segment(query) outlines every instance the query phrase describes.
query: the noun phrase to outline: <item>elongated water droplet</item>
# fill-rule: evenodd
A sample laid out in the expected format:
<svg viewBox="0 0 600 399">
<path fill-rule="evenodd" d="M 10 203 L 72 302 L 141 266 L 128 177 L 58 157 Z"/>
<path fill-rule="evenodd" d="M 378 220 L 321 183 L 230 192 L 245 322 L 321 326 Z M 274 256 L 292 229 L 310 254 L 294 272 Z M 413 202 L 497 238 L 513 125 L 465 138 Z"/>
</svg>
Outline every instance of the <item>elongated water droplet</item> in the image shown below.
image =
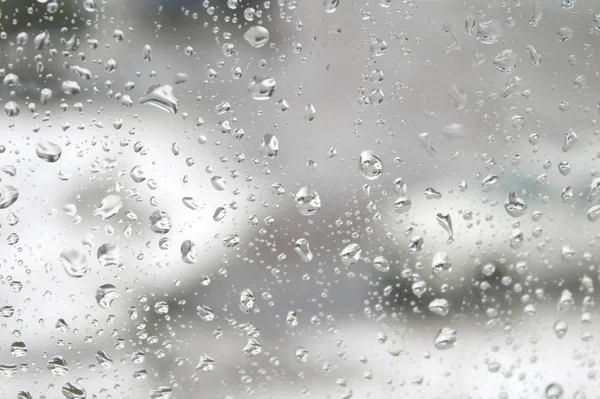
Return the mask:
<svg viewBox="0 0 600 399">
<path fill-rule="evenodd" d="M 453 229 L 452 220 L 450 214 L 444 213 L 439 213 L 436 215 L 436 219 L 439 225 L 442 226 L 447 233 L 448 234 L 448 238 L 447 242 L 450 243 L 454 241 L 453 234 L 454 234 Z"/>
<path fill-rule="evenodd" d="M 310 249 L 308 240 L 304 238 L 301 238 L 295 241 L 294 249 L 298 255 L 299 255 L 303 262 L 308 262 L 312 261 L 313 257 L 313 254 Z"/>
<path fill-rule="evenodd" d="M 341 260 L 344 265 L 349 266 L 357 263 L 360 259 L 362 251 L 360 246 L 355 243 L 351 243 L 344 248 L 340 253 Z"/>
<path fill-rule="evenodd" d="M 186 263 L 191 264 L 197 263 L 196 262 L 197 248 L 195 243 L 193 241 L 189 240 L 185 240 L 181 245 L 181 250 L 180 248 L 182 260 Z"/>
<path fill-rule="evenodd" d="M 69 382 L 62 387 L 62 392 L 66 399 L 85 399 L 86 397 L 86 393 L 85 389 L 81 386 L 77 384 Z"/>
<path fill-rule="evenodd" d="M 241 292 L 240 297 L 239 306 L 241 311 L 245 313 L 249 313 L 254 311 L 255 309 L 255 297 L 253 293 L 250 289 L 245 289 Z"/>
<path fill-rule="evenodd" d="M 260 152 L 264 158 L 274 158 L 278 154 L 279 148 L 279 142 L 276 136 L 272 134 L 265 134 L 261 140 L 260 147 Z"/>
</svg>

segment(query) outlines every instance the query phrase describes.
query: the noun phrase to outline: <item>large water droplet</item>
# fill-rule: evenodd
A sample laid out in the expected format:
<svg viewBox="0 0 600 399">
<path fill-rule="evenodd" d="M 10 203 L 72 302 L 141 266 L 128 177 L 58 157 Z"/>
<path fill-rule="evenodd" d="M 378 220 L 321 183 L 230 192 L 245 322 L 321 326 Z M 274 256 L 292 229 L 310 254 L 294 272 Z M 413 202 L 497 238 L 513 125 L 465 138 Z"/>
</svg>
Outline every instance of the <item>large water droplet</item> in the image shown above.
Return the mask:
<svg viewBox="0 0 600 399">
<path fill-rule="evenodd" d="M 440 329 L 435 339 L 434 344 L 436 348 L 440 350 L 444 350 L 452 348 L 455 346 L 457 339 L 457 330 L 447 327 L 443 327 L 445 328 Z"/>
<path fill-rule="evenodd" d="M 358 262 L 360 259 L 362 251 L 359 245 L 355 243 L 351 243 L 344 248 L 340 253 L 341 260 L 344 265 L 349 266 Z"/>
<path fill-rule="evenodd" d="M 265 27 L 261 26 L 252 26 L 245 32 L 243 36 L 246 41 L 254 48 L 259 48 L 265 45 L 269 41 L 270 37 L 269 31 Z"/>
<path fill-rule="evenodd" d="M 73 248 L 69 248 L 62 251 L 59 259 L 65 270 L 68 275 L 75 278 L 80 278 L 84 276 L 88 271 L 87 258 L 86 254 L 82 251 L 78 249 Z"/>
<path fill-rule="evenodd" d="M 149 88 L 145 95 L 138 100 L 142 104 L 152 105 L 172 114 L 176 114 L 179 107 L 178 100 L 174 97 L 173 89 L 171 85 L 158 83 Z"/>
<path fill-rule="evenodd" d="M 180 248 L 182 260 L 186 263 L 190 264 L 194 264 L 196 261 L 197 248 L 195 243 L 193 241 L 189 240 L 185 240 L 181 245 L 181 250 Z"/>
<path fill-rule="evenodd" d="M 104 309 L 109 309 L 111 305 L 114 300 L 120 297 L 120 295 L 117 290 L 115 286 L 111 284 L 104 284 L 99 287 L 96 291 L 95 299 L 99 306 Z"/>
<path fill-rule="evenodd" d="M 298 190 L 295 196 L 296 207 L 299 213 L 305 216 L 310 216 L 316 213 L 321 207 L 321 200 L 319 194 L 309 186 L 304 186 Z"/>
<path fill-rule="evenodd" d="M 4 209 L 7 208 L 16 202 L 19 197 L 19 193 L 17 189 L 11 186 L 7 185 L 0 185 L 0 209 Z"/>
<path fill-rule="evenodd" d="M 94 209 L 93 214 L 95 216 L 100 216 L 104 220 L 106 220 L 117 214 L 123 205 L 123 201 L 121 196 L 112 194 L 114 195 L 109 195 L 103 198 L 100 205 Z"/>
<path fill-rule="evenodd" d="M 102 245 L 98 249 L 97 254 L 97 258 L 100 263 L 103 267 L 119 267 L 123 264 L 121 263 L 122 257 L 119 246 L 116 244 L 107 243 Z"/>
<path fill-rule="evenodd" d="M 313 254 L 310 249 L 308 240 L 304 238 L 299 238 L 295 243 L 294 248 L 296 252 L 301 258 L 303 262 L 310 262 L 313 258 Z"/>
<path fill-rule="evenodd" d="M 69 382 L 62 387 L 62 392 L 66 399 L 85 399 L 86 397 L 86 393 L 85 389 L 81 386 L 77 384 L 71 383 Z"/>
<path fill-rule="evenodd" d="M 149 218 L 150 222 L 150 229 L 154 232 L 160 234 L 164 234 L 168 233 L 171 229 L 172 224 L 171 219 L 166 212 L 157 210 L 151 214 Z"/>
<path fill-rule="evenodd" d="M 274 79 L 270 77 L 260 76 L 254 76 L 249 83 L 248 88 L 250 94 L 253 99 L 262 101 L 269 100 L 272 96 L 275 90 L 276 83 Z"/>
<path fill-rule="evenodd" d="M 52 143 L 48 141 L 39 141 L 36 146 L 36 153 L 39 158 L 47 162 L 52 163 L 58 161 L 61 156 L 62 152 L 61 147 L 56 144 Z"/>
<path fill-rule="evenodd" d="M 365 150 L 360 154 L 359 161 L 359 170 L 364 177 L 370 180 L 378 178 L 383 172 L 383 164 L 381 160 L 373 151 L 369 150 Z"/>
</svg>

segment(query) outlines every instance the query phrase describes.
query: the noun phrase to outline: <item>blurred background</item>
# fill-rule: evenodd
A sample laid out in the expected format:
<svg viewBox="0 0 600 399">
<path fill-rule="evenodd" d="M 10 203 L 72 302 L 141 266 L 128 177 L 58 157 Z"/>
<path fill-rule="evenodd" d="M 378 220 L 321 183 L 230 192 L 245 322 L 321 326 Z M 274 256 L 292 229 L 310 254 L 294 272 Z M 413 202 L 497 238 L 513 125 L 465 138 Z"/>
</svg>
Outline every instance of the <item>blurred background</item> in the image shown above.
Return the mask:
<svg viewBox="0 0 600 399">
<path fill-rule="evenodd" d="M 6 0 L 0 3 L 2 132 L 0 144 L 0 396 L 8 398 L 399 398 L 598 398 L 597 294 L 600 182 L 598 178 L 598 40 L 600 36 L 600 3 L 588 0 L 508 1 L 381 0 L 377 1 L 212 0 Z M 309 186 L 318 197 L 309 216 L 301 188 Z"/>
</svg>

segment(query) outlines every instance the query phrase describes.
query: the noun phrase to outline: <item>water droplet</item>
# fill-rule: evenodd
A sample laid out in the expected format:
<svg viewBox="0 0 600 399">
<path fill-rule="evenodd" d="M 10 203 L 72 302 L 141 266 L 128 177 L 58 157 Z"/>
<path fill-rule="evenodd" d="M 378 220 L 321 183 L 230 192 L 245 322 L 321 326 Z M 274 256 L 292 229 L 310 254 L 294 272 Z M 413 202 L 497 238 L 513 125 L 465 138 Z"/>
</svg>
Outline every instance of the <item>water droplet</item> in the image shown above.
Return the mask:
<svg viewBox="0 0 600 399">
<path fill-rule="evenodd" d="M 477 40 L 485 44 L 492 44 L 496 43 L 503 34 L 503 29 L 499 22 L 493 19 L 486 21 L 482 21 L 477 25 L 476 36 Z"/>
<path fill-rule="evenodd" d="M 71 383 L 69 382 L 62 387 L 62 392 L 66 399 L 85 399 L 86 397 L 86 393 L 85 389 L 81 386 L 77 384 Z"/>
<path fill-rule="evenodd" d="M 26 356 L 28 351 L 26 344 L 23 342 L 14 342 L 10 347 L 10 351 L 12 355 L 16 358 L 20 358 Z"/>
<path fill-rule="evenodd" d="M 173 89 L 171 85 L 158 83 L 150 87 L 144 96 L 139 99 L 139 104 L 144 104 L 151 105 L 172 114 L 176 114 L 179 107 L 178 100 L 174 97 Z"/>
<path fill-rule="evenodd" d="M 252 99 L 264 101 L 265 100 L 269 100 L 272 96 L 275 90 L 276 83 L 274 79 L 270 77 L 260 76 L 254 76 L 251 80 L 249 84 L 248 89 Z"/>
<path fill-rule="evenodd" d="M 66 80 L 67 81 L 63 81 L 61 88 L 63 93 L 66 95 L 75 95 L 80 93 L 81 92 L 81 88 L 79 84 L 78 83 L 74 81 Z"/>
<path fill-rule="evenodd" d="M 453 229 L 452 220 L 450 214 L 444 213 L 439 213 L 436 215 L 436 219 L 439 225 L 445 230 L 448 235 L 448 239 L 447 242 L 449 243 L 453 242 L 454 238 L 453 237 Z"/>
<path fill-rule="evenodd" d="M 272 134 L 265 134 L 261 140 L 260 147 L 260 152 L 264 158 L 274 158 L 278 154 L 279 148 L 279 142 L 276 136 Z"/>
<path fill-rule="evenodd" d="M 169 306 L 167 302 L 163 301 L 159 301 L 154 304 L 153 308 L 155 313 L 159 315 L 164 315 L 169 313 Z"/>
<path fill-rule="evenodd" d="M 146 180 L 146 175 L 144 170 L 138 164 L 131 169 L 130 174 L 131 179 L 136 183 L 140 183 Z"/>
<path fill-rule="evenodd" d="M 209 322 L 213 320 L 214 320 L 215 316 L 214 311 L 213 313 L 212 309 L 207 306 L 203 305 L 201 305 L 196 308 L 197 315 L 203 320 Z"/>
<path fill-rule="evenodd" d="M 47 363 L 47 368 L 53 375 L 60 376 L 64 376 L 68 371 L 68 366 L 66 360 L 61 356 L 56 355 L 52 357 Z"/>
<path fill-rule="evenodd" d="M 565 136 L 563 145 L 562 150 L 563 152 L 567 152 L 572 149 L 575 144 L 576 143 L 578 138 L 577 134 L 572 130 L 574 129 L 569 129 Z"/>
<path fill-rule="evenodd" d="M 597 200 L 600 195 L 600 178 L 594 178 L 590 184 L 589 188 L 589 192 L 587 198 L 588 202 L 594 202 Z"/>
<path fill-rule="evenodd" d="M 572 28 L 568 27 L 563 27 L 558 30 L 557 34 L 557 38 L 560 42 L 564 42 L 572 38 L 574 34 L 574 32 Z"/>
<path fill-rule="evenodd" d="M 98 248 L 97 254 L 97 258 L 100 264 L 104 267 L 120 267 L 122 264 L 122 257 L 120 249 L 118 245 L 114 244 L 107 243 L 102 245 Z"/>
<path fill-rule="evenodd" d="M 457 330 L 451 328 L 445 327 L 440 329 L 435 339 L 434 343 L 435 347 L 439 350 L 444 350 L 449 349 L 455 347 L 457 339 Z"/>
<path fill-rule="evenodd" d="M 206 372 L 213 371 L 216 367 L 214 359 L 209 356 L 205 354 L 200 356 L 198 363 L 195 368 L 196 368 L 196 370 L 204 371 Z"/>
<path fill-rule="evenodd" d="M 506 83 L 502 90 L 501 89 L 500 96 L 503 98 L 508 98 L 512 96 L 517 95 L 521 93 L 523 84 L 522 79 L 517 76 L 512 76 Z"/>
<path fill-rule="evenodd" d="M 425 282 L 421 280 L 419 280 L 414 282 L 411 286 L 411 291 L 412 289 L 413 294 L 419 298 L 426 292 L 427 288 L 427 286 Z"/>
<path fill-rule="evenodd" d="M 410 199 L 406 197 L 402 197 L 398 199 L 397 199 L 394 204 L 394 208 L 395 212 L 400 214 L 405 213 L 409 211 L 412 205 L 412 203 Z"/>
<path fill-rule="evenodd" d="M 111 284 L 104 284 L 97 288 L 95 297 L 96 301 L 101 308 L 106 309 L 110 309 L 112 302 L 116 299 L 120 297 L 120 295 L 117 290 L 115 286 Z"/>
<path fill-rule="evenodd" d="M 429 187 L 425 189 L 424 194 L 426 199 L 440 199 L 442 196 L 442 194 L 438 191 L 431 187 Z"/>
<path fill-rule="evenodd" d="M 553 383 L 548 385 L 545 391 L 545 393 L 546 399 L 563 399 L 564 397 L 564 391 L 561 385 L 560 385 L 556 383 Z"/>
<path fill-rule="evenodd" d="M 351 243 L 344 248 L 340 253 L 341 260 L 344 265 L 349 266 L 354 264 L 358 262 L 361 256 L 362 251 L 360 246 L 355 243 Z"/>
<path fill-rule="evenodd" d="M 316 108 L 311 104 L 307 104 L 304 111 L 304 120 L 307 120 L 305 121 L 310 122 L 314 120 L 316 116 Z"/>
<path fill-rule="evenodd" d="M 383 256 L 376 256 L 373 261 L 373 265 L 376 270 L 380 272 L 388 272 L 390 268 L 390 263 L 388 259 L 387 259 Z"/>
<path fill-rule="evenodd" d="M 308 350 L 302 347 L 300 347 L 296 349 L 295 354 L 296 358 L 298 361 L 303 363 L 307 361 L 309 352 L 308 351 Z"/>
<path fill-rule="evenodd" d="M 197 248 L 195 243 L 193 241 L 189 240 L 185 240 L 181 245 L 181 250 L 180 248 L 182 259 L 185 263 L 192 264 L 196 263 Z"/>
<path fill-rule="evenodd" d="M 446 316 L 449 312 L 449 308 L 450 308 L 449 304 L 447 300 L 443 298 L 436 298 L 429 303 L 428 308 L 431 312 L 439 316 Z"/>
<path fill-rule="evenodd" d="M 381 160 L 374 152 L 369 150 L 365 150 L 360 154 L 359 163 L 359 170 L 362 175 L 369 180 L 373 180 L 379 177 L 383 172 L 383 164 Z"/>
<path fill-rule="evenodd" d="M 81 278 L 88 272 L 87 257 L 83 251 L 74 248 L 70 248 L 62 251 L 59 259 L 67 274 L 72 277 L 77 278 Z"/>
<path fill-rule="evenodd" d="M 541 3 L 540 2 L 536 2 L 533 6 L 531 15 L 529 21 L 530 26 L 535 27 L 538 25 L 541 20 L 543 16 L 543 7 Z"/>
<path fill-rule="evenodd" d="M 557 309 L 561 312 L 566 312 L 570 310 L 574 307 L 575 303 L 573 296 L 573 295 L 568 289 L 564 289 L 562 292 L 557 305 Z"/>
<path fill-rule="evenodd" d="M 376 39 L 371 42 L 370 47 L 370 54 L 373 56 L 378 57 L 383 55 L 387 49 L 387 44 L 384 40 L 380 39 Z"/>
<path fill-rule="evenodd" d="M 168 233 L 171 229 L 172 224 L 171 219 L 166 212 L 157 210 L 151 214 L 149 218 L 150 222 L 150 229 L 154 232 L 160 234 L 164 234 Z"/>
<path fill-rule="evenodd" d="M 113 366 L 114 362 L 104 351 L 100 350 L 96 353 L 95 357 L 98 364 L 99 365 L 105 369 L 109 369 Z"/>
<path fill-rule="evenodd" d="M 496 187 L 500 179 L 499 176 L 495 175 L 489 175 L 483 179 L 481 187 L 482 187 L 482 191 L 489 191 L 493 188 Z"/>
<path fill-rule="evenodd" d="M 553 329 L 555 334 L 557 338 L 561 339 L 565 336 L 568 330 L 568 325 L 566 321 L 562 320 L 558 320 L 554 325 Z"/>
<path fill-rule="evenodd" d="M 337 9 L 339 5 L 339 0 L 324 0 L 323 3 L 325 10 L 328 13 L 334 13 Z"/>
<path fill-rule="evenodd" d="M 298 190 L 298 191 L 295 195 L 295 200 L 296 208 L 300 214 L 306 216 L 310 216 L 316 213 L 321 207 L 321 200 L 319 194 L 309 186 L 304 186 Z"/>
<path fill-rule="evenodd" d="M 447 125 L 441 129 L 441 133 L 444 138 L 448 140 L 455 140 L 467 138 L 470 134 L 466 127 L 462 124 L 454 123 Z"/>
<path fill-rule="evenodd" d="M 452 269 L 451 263 L 450 263 L 448 254 L 444 252 L 437 252 L 434 256 L 432 262 L 432 273 L 436 276 L 441 278 L 445 278 L 448 276 Z"/>
<path fill-rule="evenodd" d="M 517 196 L 516 192 L 510 192 L 505 203 L 505 209 L 508 214 L 513 217 L 517 218 L 525 214 L 527 209 L 527 205 L 524 200 Z"/>
<path fill-rule="evenodd" d="M 269 41 L 270 37 L 269 31 L 265 27 L 261 26 L 252 26 L 245 32 L 243 36 L 246 41 L 251 47 L 255 48 L 259 48 L 265 45 Z"/>
<path fill-rule="evenodd" d="M 299 238 L 301 239 L 296 240 L 294 247 L 295 251 L 299 255 L 303 262 L 308 262 L 312 261 L 313 257 L 313 254 L 310 249 L 308 240 L 304 238 Z"/>
<path fill-rule="evenodd" d="M 527 45 L 526 48 L 530 55 L 530 61 L 532 66 L 536 67 L 540 65 L 542 60 L 542 56 L 541 55 L 536 49 L 533 45 Z"/>
<path fill-rule="evenodd" d="M 227 184 L 223 177 L 219 176 L 213 176 L 210 180 L 210 181 L 212 185 L 216 190 L 221 191 L 225 190 L 227 186 Z"/>
<path fill-rule="evenodd" d="M 586 212 L 587 219 L 591 222 L 595 222 L 600 219 L 600 204 L 596 205 L 594 205 L 588 208 Z"/>
<path fill-rule="evenodd" d="M 262 351 L 262 345 L 256 340 L 252 338 L 248 339 L 247 344 L 244 346 L 243 351 L 246 355 L 251 356 L 255 356 L 261 353 Z"/>
<path fill-rule="evenodd" d="M 234 234 L 230 234 L 232 235 L 227 235 L 223 240 L 223 245 L 227 248 L 232 248 L 236 246 L 240 243 L 240 239 L 238 235 Z"/>
<path fill-rule="evenodd" d="M 240 300 L 239 305 L 241 311 L 245 313 L 249 313 L 255 311 L 255 297 L 251 290 L 249 289 L 245 289 L 241 292 L 240 296 Z"/>
<path fill-rule="evenodd" d="M 501 72 L 507 73 L 511 73 L 514 68 L 516 67 L 518 58 L 517 54 L 514 50 L 510 49 L 504 49 L 494 58 L 493 63 L 494 67 Z"/>
<path fill-rule="evenodd" d="M 84 0 L 83 3 L 83 7 L 85 11 L 90 12 L 95 12 L 96 10 L 96 0 Z"/>
<path fill-rule="evenodd" d="M 227 210 L 223 207 L 218 207 L 215 211 L 213 215 L 213 220 L 216 222 L 220 221 L 226 216 L 227 212 Z"/>
<path fill-rule="evenodd" d="M 101 216 L 102 220 L 106 220 L 117 214 L 123 205 L 123 201 L 121 196 L 117 195 L 109 195 L 103 198 L 100 205 L 94 209 L 93 214 L 95 216 Z"/>
</svg>

